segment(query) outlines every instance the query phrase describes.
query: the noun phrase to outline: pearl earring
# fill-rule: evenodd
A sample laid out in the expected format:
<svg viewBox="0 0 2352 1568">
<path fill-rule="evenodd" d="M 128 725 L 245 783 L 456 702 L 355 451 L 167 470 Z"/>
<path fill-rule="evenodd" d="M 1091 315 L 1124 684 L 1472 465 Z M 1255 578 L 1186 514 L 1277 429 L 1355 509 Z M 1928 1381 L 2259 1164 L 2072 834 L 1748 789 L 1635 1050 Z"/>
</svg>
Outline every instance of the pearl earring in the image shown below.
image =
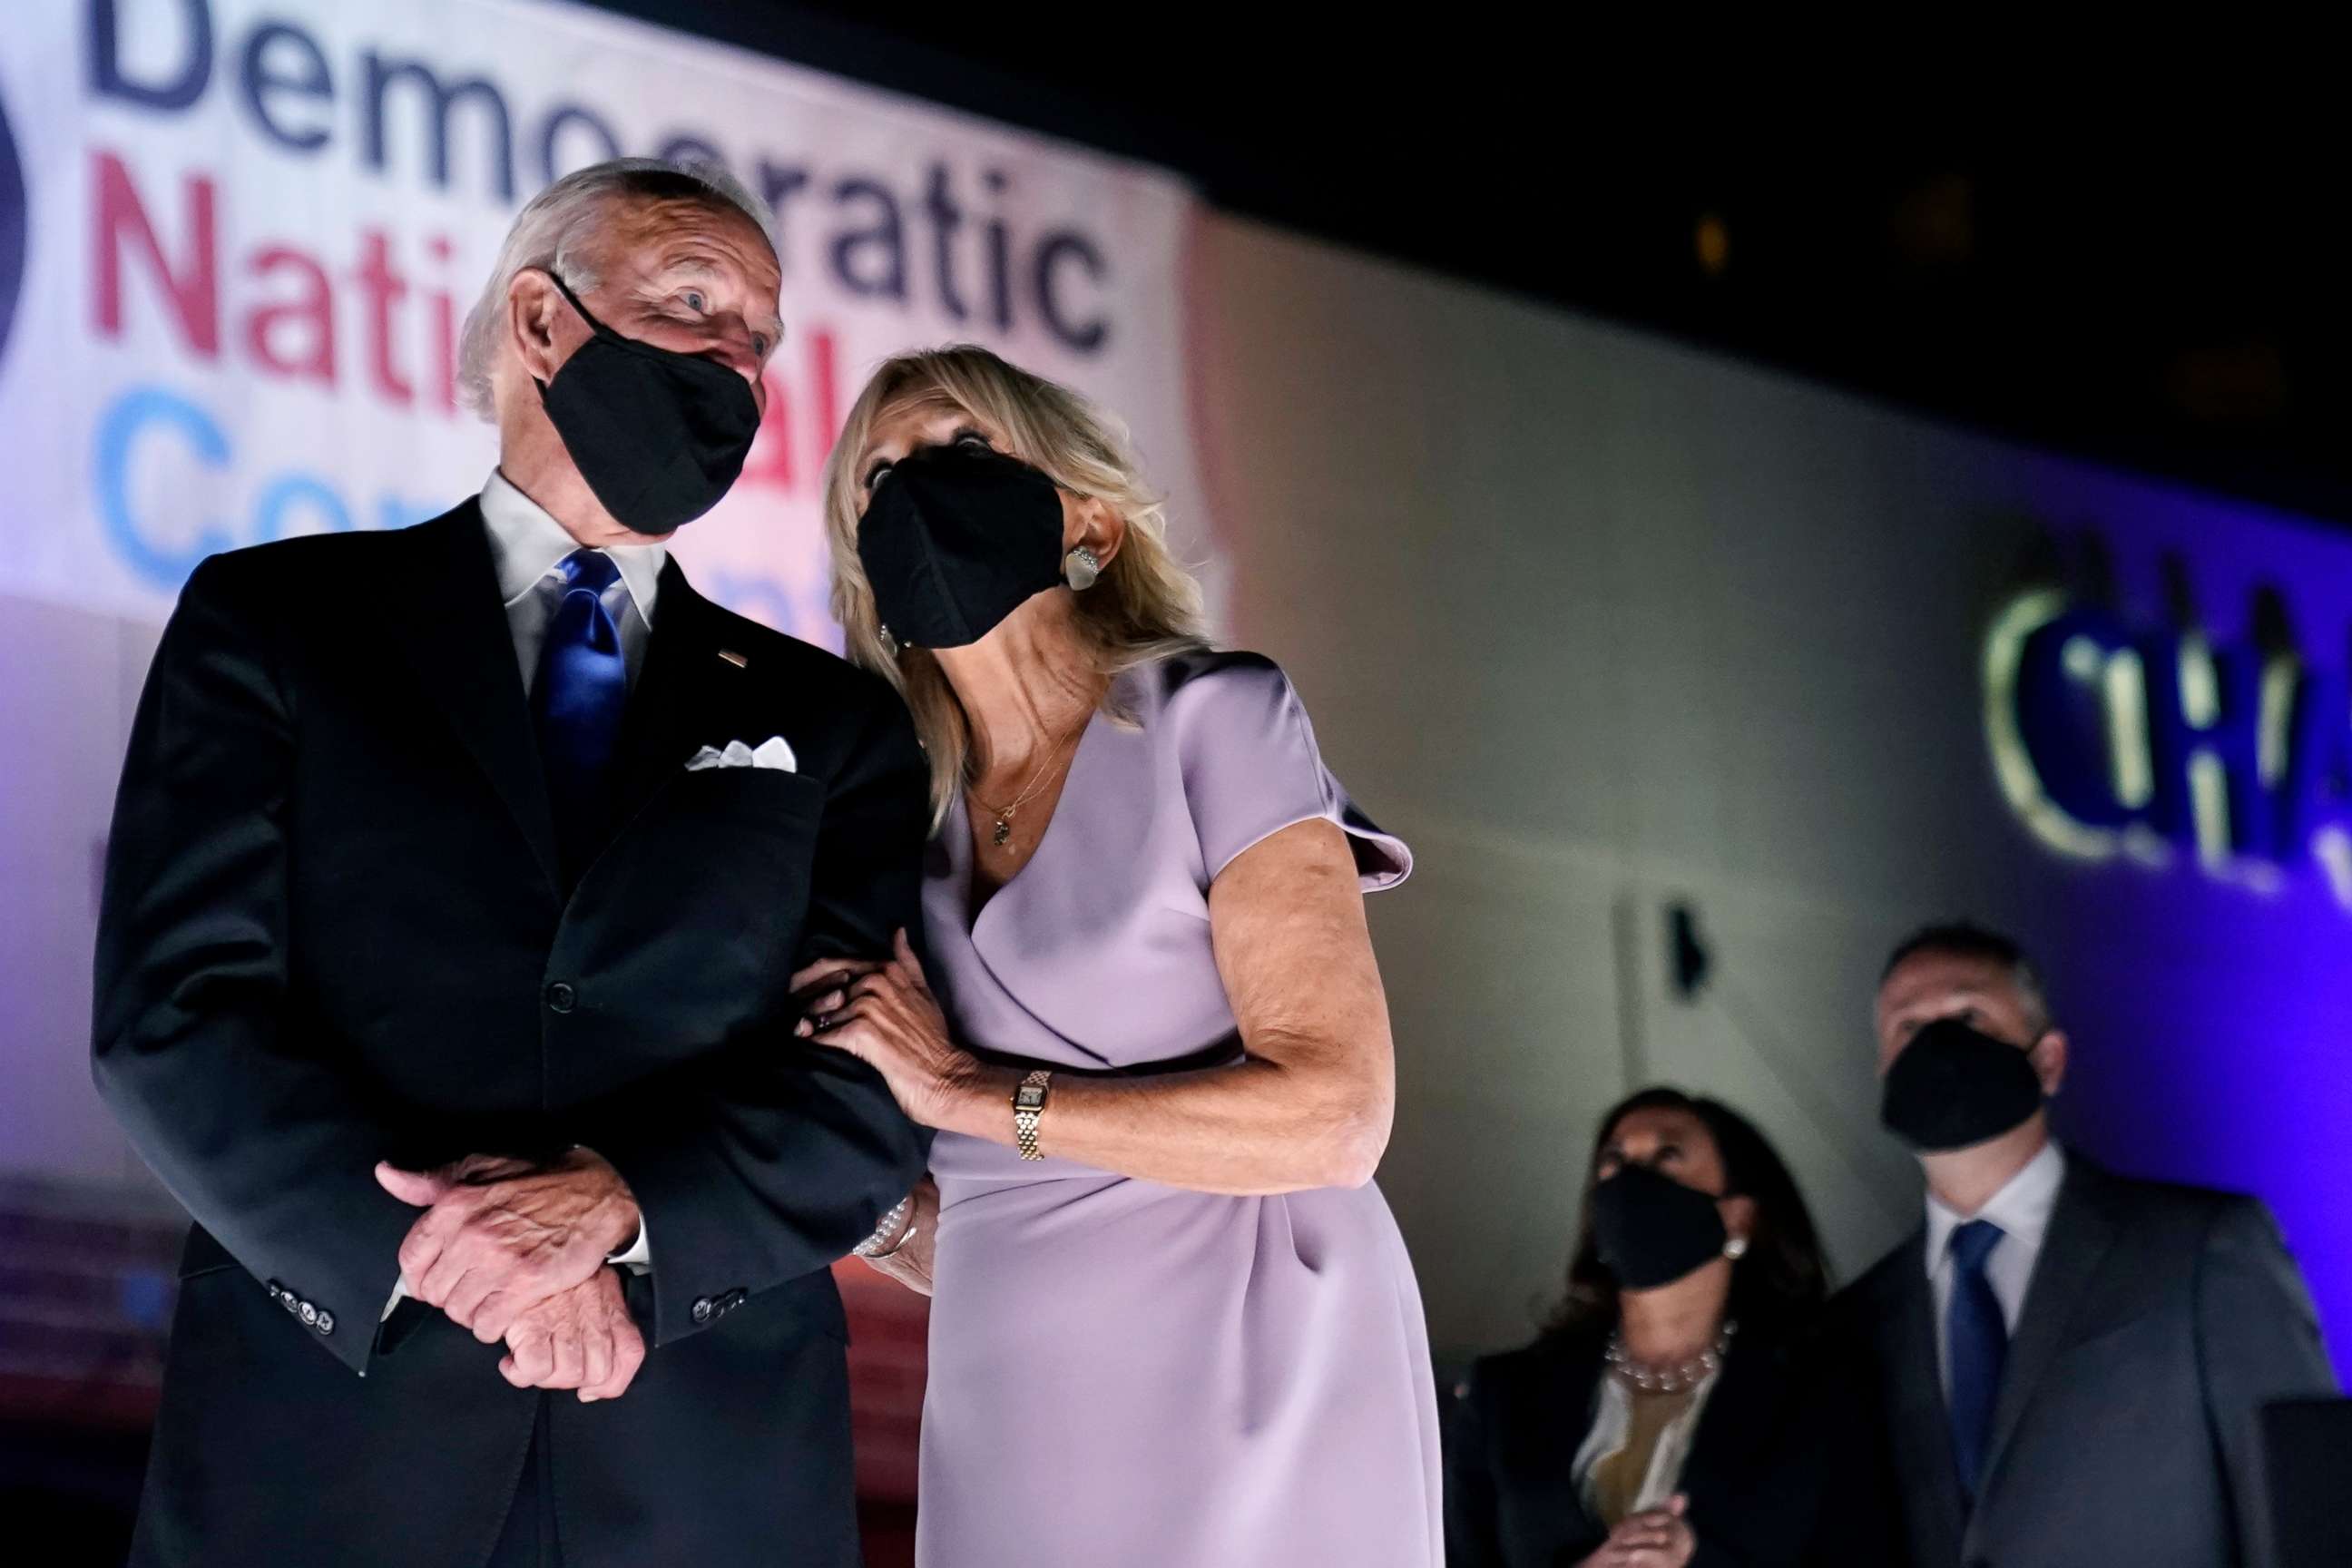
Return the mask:
<svg viewBox="0 0 2352 1568">
<path fill-rule="evenodd" d="M 1065 557 L 1064 576 L 1068 585 L 1073 591 L 1083 592 L 1094 585 L 1100 574 L 1101 561 L 1091 548 L 1082 544 L 1071 550 Z"/>
<path fill-rule="evenodd" d="M 1723 1248 L 1723 1256 L 1729 1259 L 1736 1261 L 1744 1257 L 1748 1249 L 1748 1242 L 1746 1237 L 1735 1236 L 1727 1239 Z"/>
</svg>

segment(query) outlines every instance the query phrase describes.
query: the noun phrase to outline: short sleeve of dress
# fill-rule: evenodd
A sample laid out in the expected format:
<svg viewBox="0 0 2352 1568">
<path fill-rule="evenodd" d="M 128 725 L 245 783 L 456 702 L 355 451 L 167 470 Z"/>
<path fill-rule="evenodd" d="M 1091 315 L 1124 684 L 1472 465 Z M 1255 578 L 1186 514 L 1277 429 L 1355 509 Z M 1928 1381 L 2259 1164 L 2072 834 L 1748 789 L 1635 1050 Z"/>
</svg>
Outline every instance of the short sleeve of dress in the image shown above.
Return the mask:
<svg viewBox="0 0 2352 1568">
<path fill-rule="evenodd" d="M 1307 716 L 1286 674 L 1271 661 L 1251 654 L 1219 654 L 1202 658 L 1168 699 L 1168 716 L 1174 722 L 1184 791 L 1211 881 L 1236 857 L 1280 829 L 1318 816 L 1332 821 L 1346 833 L 1365 892 L 1385 889 L 1403 881 L 1412 868 L 1412 852 L 1402 840 L 1381 830 L 1360 811 L 1322 761 Z"/>
</svg>

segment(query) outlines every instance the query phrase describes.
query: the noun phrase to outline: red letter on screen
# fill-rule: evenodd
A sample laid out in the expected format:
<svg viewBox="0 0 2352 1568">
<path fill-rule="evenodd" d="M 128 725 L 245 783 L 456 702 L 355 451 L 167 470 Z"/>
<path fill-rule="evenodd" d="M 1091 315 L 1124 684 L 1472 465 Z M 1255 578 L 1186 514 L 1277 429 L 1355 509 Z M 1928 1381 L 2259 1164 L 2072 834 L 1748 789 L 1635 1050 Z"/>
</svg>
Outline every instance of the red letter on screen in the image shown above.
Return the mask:
<svg viewBox="0 0 2352 1568">
<path fill-rule="evenodd" d="M 184 222 L 191 253 L 175 273 L 144 210 L 128 170 L 113 153 L 100 151 L 95 161 L 95 247 L 98 268 L 96 305 L 99 329 L 108 336 L 120 337 L 123 321 L 122 246 L 134 241 L 158 283 L 169 314 L 192 350 L 206 358 L 218 357 L 219 322 L 214 182 L 192 175 L 186 182 Z"/>
</svg>

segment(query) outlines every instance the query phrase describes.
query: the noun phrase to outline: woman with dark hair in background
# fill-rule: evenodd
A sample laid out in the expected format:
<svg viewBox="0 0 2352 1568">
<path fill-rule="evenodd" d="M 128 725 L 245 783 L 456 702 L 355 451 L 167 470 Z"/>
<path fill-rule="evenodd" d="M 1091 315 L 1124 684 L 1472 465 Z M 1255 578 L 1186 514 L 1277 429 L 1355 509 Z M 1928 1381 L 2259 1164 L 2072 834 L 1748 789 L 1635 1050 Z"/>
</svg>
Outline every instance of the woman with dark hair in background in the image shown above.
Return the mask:
<svg viewBox="0 0 2352 1568">
<path fill-rule="evenodd" d="M 1447 1542 L 1453 1568 L 1656 1568 L 1884 1563 L 1884 1494 L 1871 1406 L 1854 1359 L 1817 1334 L 1828 1275 L 1812 1219 L 1784 1163 L 1751 1123 L 1719 1102 L 1658 1087 L 1633 1094 L 1601 1121 L 1564 1303 L 1543 1336 L 1528 1348 L 1479 1361 L 1461 1391 L 1448 1448 Z"/>
</svg>

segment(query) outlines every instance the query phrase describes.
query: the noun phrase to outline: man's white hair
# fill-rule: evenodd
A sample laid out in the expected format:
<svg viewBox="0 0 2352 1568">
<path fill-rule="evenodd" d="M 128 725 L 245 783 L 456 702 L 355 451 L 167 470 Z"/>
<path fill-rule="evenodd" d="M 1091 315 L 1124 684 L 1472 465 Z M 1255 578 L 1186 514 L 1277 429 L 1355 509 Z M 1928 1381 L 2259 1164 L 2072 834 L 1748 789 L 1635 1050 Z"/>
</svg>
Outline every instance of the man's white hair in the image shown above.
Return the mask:
<svg viewBox="0 0 2352 1568">
<path fill-rule="evenodd" d="M 702 197 L 713 206 L 740 211 L 758 226 L 774 254 L 782 256 L 772 215 L 729 171 L 716 164 L 676 163 L 650 158 L 621 158 L 596 163 L 562 177 L 539 193 L 521 209 L 503 243 L 489 279 L 467 318 L 460 336 L 459 385 L 465 405 L 486 420 L 495 418 L 492 380 L 510 282 L 521 269 L 535 268 L 550 271 L 583 296 L 597 286 L 594 237 L 608 222 L 614 201 Z"/>
</svg>

